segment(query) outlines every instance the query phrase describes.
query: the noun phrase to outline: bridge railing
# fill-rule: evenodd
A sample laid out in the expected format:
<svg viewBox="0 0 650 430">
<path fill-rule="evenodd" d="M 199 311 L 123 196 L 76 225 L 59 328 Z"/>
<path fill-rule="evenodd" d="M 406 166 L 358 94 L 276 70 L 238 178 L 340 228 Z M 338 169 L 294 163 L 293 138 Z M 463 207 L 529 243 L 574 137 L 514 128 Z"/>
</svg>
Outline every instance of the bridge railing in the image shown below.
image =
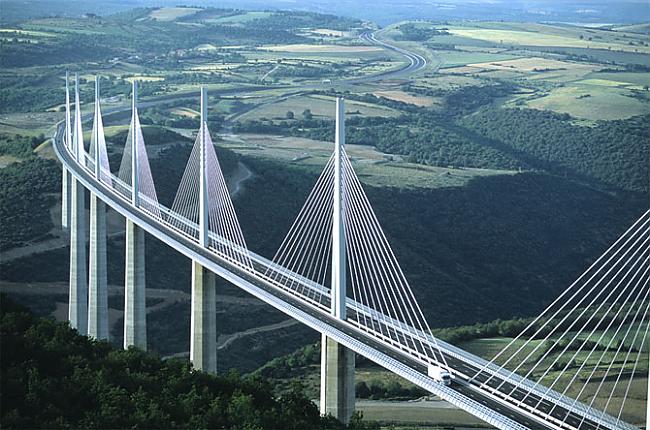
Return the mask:
<svg viewBox="0 0 650 430">
<path fill-rule="evenodd" d="M 329 312 L 330 292 L 328 288 L 256 254 L 210 231 L 211 245 L 208 249 L 220 258 L 242 269 L 287 293 L 289 293 L 322 311 Z M 427 354 L 426 349 L 418 348 L 418 343 L 424 340 L 427 344 L 430 340 L 414 329 L 409 330 L 404 322 L 395 320 L 378 311 L 359 304 L 348 298 L 348 308 L 353 312 L 360 312 L 378 326 L 383 326 L 401 333 L 404 338 L 411 338 L 410 342 L 398 342 L 381 331 L 348 318 L 347 322 L 355 328 L 382 340 L 401 352 L 407 354 L 421 362 L 425 366 L 429 364 L 439 364 L 434 354 Z M 164 205 L 154 201 L 147 195 L 140 193 L 140 200 L 148 204 L 139 205 L 137 209 L 156 219 L 158 215 L 147 208 L 156 205 L 162 215 L 162 221 L 166 226 L 182 236 L 197 242 L 199 227 L 197 223 L 173 211 Z M 131 204 L 131 185 L 126 183 L 118 176 L 110 173 L 111 183 L 100 182 L 105 187 L 114 191 L 117 196 L 127 204 Z M 252 270 L 238 259 L 219 251 L 213 242 L 227 246 L 236 253 L 251 259 L 255 263 Z M 80 165 L 89 173 L 94 175 L 94 159 L 84 150 L 84 160 Z M 292 285 L 288 286 L 281 281 L 288 280 Z"/>
<path fill-rule="evenodd" d="M 210 231 L 211 241 L 230 247 L 235 253 L 243 255 L 255 262 L 252 269 L 242 264 L 239 260 L 221 252 L 213 244 L 208 250 L 216 256 L 283 291 L 292 294 L 322 312 L 329 312 L 330 291 L 326 287 L 276 264 L 269 260 Z M 481 368 L 501 378 L 514 380 L 537 395 L 579 415 L 587 417 L 591 420 L 609 427 L 617 425 L 621 428 L 632 430 L 636 428 L 583 404 L 551 390 L 542 389 L 537 385 L 516 374 L 512 374 L 497 366 L 438 339 L 438 345 L 447 354 L 474 366 Z M 425 333 L 401 321 L 397 321 L 378 311 L 356 302 L 348 298 L 348 307 L 351 311 L 361 313 L 380 324 L 384 324 L 394 330 L 411 339 L 425 339 L 429 345 L 435 340 L 430 333 Z M 148 205 L 135 208 L 150 217 L 157 219 L 180 235 L 197 242 L 198 233 L 194 235 L 177 226 L 181 222 L 191 232 L 198 231 L 198 225 L 161 204 L 151 201 L 148 196 L 141 194 L 141 198 L 151 204 L 156 204 L 160 209 L 163 218 L 147 209 Z M 438 363 L 435 358 L 420 350 L 395 341 L 378 331 L 348 318 L 347 323 L 356 329 L 365 332 L 382 340 L 425 365 Z M 111 173 L 111 184 L 100 181 L 101 185 L 126 204 L 131 205 L 131 186 L 123 181 L 116 175 Z M 270 271 L 303 286 L 299 293 L 296 288 L 289 288 L 275 278 L 264 274 Z M 84 161 L 78 164 L 94 176 L 94 160 L 84 151 Z M 469 400 L 453 390 L 448 390 L 447 396 L 456 401 L 458 406 Z M 422 378 L 421 387 L 429 383 L 427 377 L 404 365 L 404 371 L 412 373 L 411 378 Z M 474 402 L 472 408 L 484 409 L 485 420 L 494 425 L 498 424 L 489 420 L 491 409 Z M 504 393 L 487 387 L 487 390 L 503 397 Z M 62 127 L 58 127 L 54 137 L 62 137 Z M 529 407 L 531 412 L 539 415 L 540 411 Z M 74 157 L 67 146 L 61 145 L 69 153 Z M 528 407 L 524 403 L 519 407 Z M 411 342 L 415 347 L 418 342 Z M 520 426 L 522 430 L 526 427 Z"/>
</svg>

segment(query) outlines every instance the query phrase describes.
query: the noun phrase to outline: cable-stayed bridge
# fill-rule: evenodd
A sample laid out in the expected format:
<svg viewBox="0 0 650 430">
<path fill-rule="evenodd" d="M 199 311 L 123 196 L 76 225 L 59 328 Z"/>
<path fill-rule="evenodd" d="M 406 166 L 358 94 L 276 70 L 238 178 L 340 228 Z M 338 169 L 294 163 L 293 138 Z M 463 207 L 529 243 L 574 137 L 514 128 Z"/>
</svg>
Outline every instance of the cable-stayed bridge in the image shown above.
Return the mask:
<svg viewBox="0 0 650 430">
<path fill-rule="evenodd" d="M 73 122 L 66 75 L 66 118 L 58 126 L 52 142 L 63 167 L 63 224 L 71 233 L 69 322 L 82 333 L 104 340 L 108 335 L 106 272 L 106 204 L 126 218 L 125 308 L 124 345 L 146 349 L 144 250 L 145 231 L 192 259 L 192 296 L 190 358 L 196 368 L 216 373 L 215 273 L 322 334 L 321 410 L 347 422 L 354 408 L 354 354 L 360 354 L 499 429 L 637 429 L 625 421 L 625 406 L 633 379 L 647 373 L 647 345 L 650 269 L 650 210 L 643 214 L 614 244 L 538 317 L 489 362 L 435 338 L 364 191 L 345 149 L 344 100 L 337 99 L 335 144 L 331 156 L 273 259 L 266 258 L 248 250 L 207 126 L 207 93 L 201 89 L 201 125 L 173 204 L 167 208 L 158 201 L 138 114 L 137 86 L 134 82 L 130 125 L 122 161 L 115 174 L 108 162 L 97 80 L 95 110 L 89 151 L 85 150 L 77 85 Z M 89 238 L 86 233 L 84 188 L 90 191 Z M 86 240 L 89 244 L 89 258 L 86 266 Z"/>
</svg>

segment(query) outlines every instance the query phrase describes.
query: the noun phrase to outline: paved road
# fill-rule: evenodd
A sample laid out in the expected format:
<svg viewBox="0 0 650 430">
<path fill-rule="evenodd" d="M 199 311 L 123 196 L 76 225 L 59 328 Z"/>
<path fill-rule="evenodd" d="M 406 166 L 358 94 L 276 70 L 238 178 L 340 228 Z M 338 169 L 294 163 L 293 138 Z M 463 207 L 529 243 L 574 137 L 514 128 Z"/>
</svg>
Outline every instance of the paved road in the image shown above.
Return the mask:
<svg viewBox="0 0 650 430">
<path fill-rule="evenodd" d="M 217 256 L 174 230 L 166 223 L 152 217 L 143 217 L 139 210 L 119 200 L 115 200 L 111 206 L 120 208 L 129 213 L 129 217 L 142 220 L 152 226 L 148 231 L 160 238 L 169 238 L 183 244 L 188 251 L 182 251 L 188 254 L 202 256 L 209 261 L 218 261 L 218 266 L 258 289 L 304 313 L 322 322 L 366 346 L 371 348 L 424 375 L 428 372 L 422 361 L 416 359 L 413 352 L 406 352 L 391 347 L 374 335 L 356 328 L 349 322 L 337 319 L 320 309 L 293 294 L 287 292 L 268 282 L 260 274 L 265 273 L 268 266 L 261 260 L 255 260 L 255 273 L 244 269 Z M 462 360 L 444 350 L 445 358 L 455 377 L 452 387 L 455 391 L 488 407 L 496 413 L 508 418 L 532 430 L 542 430 L 559 428 L 535 418 L 516 404 L 525 396 L 525 391 L 517 390 L 510 394 L 504 395 L 514 388 L 510 382 L 506 382 L 498 377 L 493 378 L 488 387 L 496 388 L 498 397 L 493 394 L 491 389 L 480 386 L 480 381 L 472 383 L 468 377 L 478 373 L 480 364 L 477 360 L 473 361 Z M 535 394 L 528 396 L 526 403 L 537 416 L 545 414 L 552 410 L 552 416 L 562 421 L 565 417 L 572 427 L 587 430 L 598 429 L 596 424 L 560 406 L 556 406 Z M 89 186 L 95 182 L 93 177 L 86 170 L 75 163 L 68 152 L 64 150 L 61 140 L 62 127 L 58 127 L 54 145 L 59 158 L 74 170 L 76 175 L 87 182 Z M 412 336 L 407 337 L 395 327 L 387 325 L 384 320 L 380 321 L 375 319 L 374 325 L 393 333 L 391 337 L 400 336 L 400 343 L 422 355 L 424 346 L 418 346 Z M 356 310 L 349 307 L 348 313 L 351 322 L 359 319 L 355 316 Z M 102 199 L 109 198 L 102 194 Z M 505 397 L 505 402 L 498 399 Z M 328 303 L 323 303 L 326 309 Z"/>
<path fill-rule="evenodd" d="M 375 32 L 365 32 L 360 35 L 361 39 L 370 44 L 377 45 L 402 55 L 410 62 L 404 67 L 397 70 L 382 72 L 378 74 L 353 79 L 343 80 L 342 82 L 350 84 L 367 82 L 393 78 L 400 78 L 411 75 L 426 67 L 428 63 L 426 58 L 419 54 L 378 39 Z"/>
<path fill-rule="evenodd" d="M 408 64 L 399 69 L 380 72 L 375 74 L 371 74 L 353 78 L 347 78 L 336 80 L 324 87 L 323 84 L 316 84 L 312 83 L 293 86 L 294 90 L 288 93 L 273 97 L 258 104 L 249 106 L 228 116 L 224 125 L 224 131 L 227 133 L 232 133 L 232 124 L 248 113 L 258 108 L 263 106 L 280 102 L 316 90 L 344 85 L 351 85 L 375 82 L 387 79 L 402 78 L 408 77 L 426 67 L 428 63 L 425 57 L 421 55 L 378 39 L 375 32 L 364 32 L 358 37 L 367 43 L 380 46 L 384 48 L 398 53 L 403 56 L 408 60 Z M 439 62 L 434 67 L 434 71 L 438 69 L 441 63 Z"/>
</svg>

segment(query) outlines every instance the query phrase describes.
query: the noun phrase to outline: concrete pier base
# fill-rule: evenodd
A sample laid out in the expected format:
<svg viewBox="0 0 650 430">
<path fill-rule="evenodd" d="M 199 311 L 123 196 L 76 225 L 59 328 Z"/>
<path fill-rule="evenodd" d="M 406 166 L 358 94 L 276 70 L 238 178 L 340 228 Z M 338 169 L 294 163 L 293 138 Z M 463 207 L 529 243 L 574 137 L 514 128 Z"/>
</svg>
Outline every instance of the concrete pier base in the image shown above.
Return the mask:
<svg viewBox="0 0 650 430">
<path fill-rule="evenodd" d="M 87 335 L 88 310 L 88 304 L 86 246 L 85 195 L 85 190 L 82 184 L 75 179 L 71 177 L 70 202 L 70 268 L 69 291 L 69 320 L 71 327 L 76 328 L 80 334 Z"/>
<path fill-rule="evenodd" d="M 216 321 L 216 281 L 214 273 L 206 269 L 196 261 L 192 261 L 192 278 L 191 311 L 190 354 L 190 359 L 195 369 L 201 370 L 215 375 L 217 371 L 217 344 Z"/>
<path fill-rule="evenodd" d="M 354 379 L 355 363 L 355 357 L 354 352 L 322 334 L 321 353 L 321 375 L 320 398 L 320 412 L 324 415 L 330 414 L 343 423 L 348 424 L 355 409 L 355 383 Z"/>
<path fill-rule="evenodd" d="M 126 220 L 126 250 L 125 273 L 125 301 L 124 324 L 124 349 L 134 346 L 143 350 L 147 350 L 146 323 L 145 267 L 145 246 L 144 231 L 130 220 Z"/>
<path fill-rule="evenodd" d="M 72 179 L 71 175 L 65 167 L 62 167 L 62 195 L 61 218 L 61 223 L 63 231 L 69 229 L 70 204 L 71 185 Z"/>
<path fill-rule="evenodd" d="M 108 317 L 107 265 L 106 258 L 106 204 L 100 199 L 95 194 L 91 193 L 90 200 L 90 223 L 89 254 L 89 281 L 88 304 L 88 335 L 99 340 L 108 340 L 109 336 Z"/>
</svg>

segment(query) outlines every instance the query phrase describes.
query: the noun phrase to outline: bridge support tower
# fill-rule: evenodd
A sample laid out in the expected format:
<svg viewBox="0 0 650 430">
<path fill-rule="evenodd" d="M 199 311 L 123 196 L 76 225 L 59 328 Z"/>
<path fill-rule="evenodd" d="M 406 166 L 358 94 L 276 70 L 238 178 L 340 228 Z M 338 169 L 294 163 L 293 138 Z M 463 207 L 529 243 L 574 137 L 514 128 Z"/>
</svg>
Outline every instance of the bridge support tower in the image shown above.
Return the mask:
<svg viewBox="0 0 650 430">
<path fill-rule="evenodd" d="M 354 352 L 322 334 L 321 353 L 321 368 L 320 413 L 329 414 L 348 425 L 355 408 L 355 388 L 354 381 L 355 359 Z M 345 142 L 345 122 L 344 102 L 343 98 L 337 98 L 336 107 L 336 120 L 334 190 L 332 245 L 332 270 L 331 309 L 332 315 L 342 320 L 346 319 L 346 258 L 344 212 L 344 179 L 342 164 L 343 156 L 342 149 Z"/>
<path fill-rule="evenodd" d="M 203 267 L 200 263 L 192 261 L 191 320 L 190 359 L 195 369 L 214 374 L 217 374 L 217 344 L 216 321 L 216 280 L 215 274 Z"/>
<path fill-rule="evenodd" d="M 106 204 L 95 194 L 91 192 L 90 197 L 90 224 L 89 257 L 88 328 L 88 335 L 98 340 L 108 340 L 109 335 L 108 318 L 107 262 L 106 257 Z M 94 135 L 94 156 L 95 176 L 97 180 L 101 182 L 101 166 L 100 155 L 102 150 L 100 136 L 104 131 L 100 130 L 99 83 L 99 78 L 97 75 L 95 89 L 95 126 L 93 131 Z"/>
<path fill-rule="evenodd" d="M 196 369 L 215 374 L 217 370 L 217 344 L 216 321 L 216 283 L 215 274 L 205 268 L 196 261 L 192 261 L 191 319 L 190 348 L 190 359 Z M 209 131 L 207 125 L 207 90 L 201 87 L 201 105 L 200 148 L 201 146 L 199 176 L 199 244 L 204 247 L 209 247 L 209 211 L 208 184 L 206 161 L 206 148 L 207 142 L 206 135 Z"/>
<path fill-rule="evenodd" d="M 125 291 L 124 334 L 124 349 L 133 346 L 145 350 L 147 349 L 146 324 L 145 266 L 145 256 L 144 249 L 145 245 L 144 232 L 141 228 L 131 221 L 127 219 L 126 224 L 126 246 Z"/>
<path fill-rule="evenodd" d="M 127 219 L 126 224 L 125 290 L 124 335 L 124 349 L 133 346 L 145 350 L 147 349 L 146 322 L 145 265 L 145 244 L 144 231 L 132 221 Z M 137 105 L 137 82 L 134 80 L 132 95 L 132 111 L 131 156 L 132 205 L 138 207 L 140 203 L 138 148 L 136 127 Z"/>
<path fill-rule="evenodd" d="M 88 312 L 86 244 L 86 235 L 85 190 L 82 183 L 71 177 L 69 197 L 70 203 L 70 216 L 69 220 L 70 240 L 69 318 L 71 327 L 76 328 L 80 334 L 87 335 Z M 75 92 L 75 126 L 72 151 L 79 162 L 84 163 L 85 151 L 83 141 L 83 133 L 81 127 L 81 115 L 79 102 L 78 79 L 76 77 Z"/>
<path fill-rule="evenodd" d="M 89 280 L 88 305 L 88 335 L 96 339 L 103 340 L 108 340 L 109 336 L 108 317 L 108 299 L 107 276 L 106 243 L 107 239 L 106 234 L 106 204 L 95 194 L 91 192 L 90 202 Z"/>
</svg>

